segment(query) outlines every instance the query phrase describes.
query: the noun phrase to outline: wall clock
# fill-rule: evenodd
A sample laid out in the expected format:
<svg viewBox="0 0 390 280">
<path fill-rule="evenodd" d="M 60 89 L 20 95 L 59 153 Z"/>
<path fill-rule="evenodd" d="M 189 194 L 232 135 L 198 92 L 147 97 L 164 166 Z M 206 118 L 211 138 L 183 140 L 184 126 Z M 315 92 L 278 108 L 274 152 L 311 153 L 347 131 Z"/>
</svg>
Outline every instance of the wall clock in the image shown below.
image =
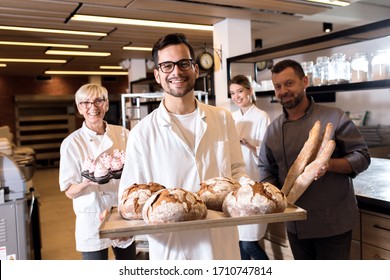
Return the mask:
<svg viewBox="0 0 390 280">
<path fill-rule="evenodd" d="M 212 54 L 206 51 L 203 51 L 198 57 L 197 62 L 201 68 L 201 69 L 205 70 L 209 70 L 213 68 L 214 64 L 214 58 Z"/>
</svg>

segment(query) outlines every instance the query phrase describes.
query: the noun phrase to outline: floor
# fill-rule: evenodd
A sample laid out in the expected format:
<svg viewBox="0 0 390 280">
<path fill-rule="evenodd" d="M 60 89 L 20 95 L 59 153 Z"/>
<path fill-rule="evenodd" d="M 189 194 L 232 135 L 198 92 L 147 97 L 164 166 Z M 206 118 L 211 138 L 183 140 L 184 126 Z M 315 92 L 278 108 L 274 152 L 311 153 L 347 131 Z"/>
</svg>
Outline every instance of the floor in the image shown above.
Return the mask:
<svg viewBox="0 0 390 280">
<path fill-rule="evenodd" d="M 41 229 L 41 238 L 42 246 L 41 251 L 42 259 L 47 260 L 77 260 L 81 259 L 81 254 L 75 250 L 75 239 L 74 235 L 75 229 L 75 215 L 72 206 L 72 200 L 66 197 L 64 193 L 60 191 L 58 181 L 58 168 L 51 168 L 49 169 L 40 169 L 35 172 L 33 179 L 33 184 L 39 196 L 39 205 Z"/>
<path fill-rule="evenodd" d="M 35 173 L 33 179 L 33 184 L 39 196 L 39 206 L 41 230 L 41 243 L 42 241 L 41 255 L 43 260 L 81 260 L 81 254 L 75 250 L 75 239 L 74 235 L 75 229 L 75 215 L 72 206 L 72 200 L 66 197 L 64 193 L 60 191 L 58 181 L 58 168 L 52 168 L 48 169 L 38 169 Z M 140 252 L 137 256 L 138 259 L 147 259 L 147 254 Z M 111 249 L 109 252 L 109 259 L 115 259 Z"/>
</svg>

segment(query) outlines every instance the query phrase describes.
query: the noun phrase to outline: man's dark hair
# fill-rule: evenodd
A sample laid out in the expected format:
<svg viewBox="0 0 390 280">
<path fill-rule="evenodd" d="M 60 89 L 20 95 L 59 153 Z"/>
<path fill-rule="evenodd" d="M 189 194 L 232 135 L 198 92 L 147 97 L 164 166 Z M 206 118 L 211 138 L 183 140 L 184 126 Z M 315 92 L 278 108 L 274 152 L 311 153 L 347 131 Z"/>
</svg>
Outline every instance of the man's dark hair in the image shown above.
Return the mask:
<svg viewBox="0 0 390 280">
<path fill-rule="evenodd" d="M 152 51 L 153 60 L 154 60 L 156 66 L 157 68 L 158 62 L 158 51 L 168 46 L 173 45 L 183 44 L 187 46 L 189 49 L 191 57 L 191 59 L 194 59 L 195 53 L 194 55 L 194 51 L 192 47 L 188 42 L 187 38 L 186 37 L 183 33 L 173 33 L 165 36 L 159 39 L 154 45 Z"/>
<path fill-rule="evenodd" d="M 298 77 L 303 78 L 305 75 L 304 71 L 300 63 L 294 60 L 288 59 L 284 60 L 283 60 L 277 63 L 272 67 L 271 72 L 273 74 L 277 74 L 285 70 L 285 69 L 290 67 L 293 68 L 295 73 Z"/>
</svg>

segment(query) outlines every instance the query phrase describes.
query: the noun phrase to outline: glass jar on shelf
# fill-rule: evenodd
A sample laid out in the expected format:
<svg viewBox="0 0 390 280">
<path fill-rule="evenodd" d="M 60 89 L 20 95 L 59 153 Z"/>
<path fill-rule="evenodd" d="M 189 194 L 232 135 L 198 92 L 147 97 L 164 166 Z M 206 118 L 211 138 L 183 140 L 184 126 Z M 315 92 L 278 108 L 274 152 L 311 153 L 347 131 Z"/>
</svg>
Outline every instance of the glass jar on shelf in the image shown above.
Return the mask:
<svg viewBox="0 0 390 280">
<path fill-rule="evenodd" d="M 318 86 L 327 85 L 328 83 L 328 71 L 329 57 L 325 56 L 321 56 L 316 58 L 316 63 L 313 69 L 313 86 Z"/>
<path fill-rule="evenodd" d="M 305 74 L 308 78 L 309 86 L 313 86 L 313 77 L 314 65 L 313 61 L 305 61 L 300 63 L 305 73 Z"/>
<path fill-rule="evenodd" d="M 371 64 L 372 68 L 372 80 L 375 80 L 390 79 L 390 51 L 388 50 L 379 50 L 374 53 Z"/>
<path fill-rule="evenodd" d="M 338 84 L 349 83 L 350 79 L 351 79 L 350 68 L 350 63 L 346 58 L 345 54 L 341 53 L 336 53 L 331 56 L 329 64 L 328 75 L 328 83 L 331 84 Z"/>
<path fill-rule="evenodd" d="M 351 82 L 364 82 L 368 80 L 368 68 L 369 64 L 366 53 L 354 53 L 351 59 Z"/>
</svg>

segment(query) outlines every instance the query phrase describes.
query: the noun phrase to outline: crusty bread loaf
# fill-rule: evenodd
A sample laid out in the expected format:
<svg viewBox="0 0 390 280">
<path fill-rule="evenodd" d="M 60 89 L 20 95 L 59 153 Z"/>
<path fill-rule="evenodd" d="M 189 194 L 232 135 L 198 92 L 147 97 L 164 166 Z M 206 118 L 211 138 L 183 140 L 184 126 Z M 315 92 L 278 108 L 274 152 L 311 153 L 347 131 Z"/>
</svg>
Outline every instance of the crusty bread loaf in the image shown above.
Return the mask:
<svg viewBox="0 0 390 280">
<path fill-rule="evenodd" d="M 197 193 L 200 197 L 205 203 L 207 208 L 213 210 L 218 211 L 222 211 L 222 205 L 224 200 L 228 193 L 235 190 L 241 186 L 238 181 L 234 179 L 225 177 L 216 177 L 203 181 L 200 185 L 200 189 Z"/>
<path fill-rule="evenodd" d="M 283 193 L 287 196 L 289 193 L 296 179 L 303 171 L 307 164 L 313 160 L 316 155 L 319 148 L 320 139 L 321 121 L 316 121 L 309 133 L 309 137 L 308 138 L 293 164 L 290 168 L 287 175 L 282 188 Z"/>
<path fill-rule="evenodd" d="M 229 193 L 225 199 L 223 206 L 223 211 L 226 216 L 233 217 L 238 217 L 262 214 L 279 213 L 284 211 L 287 206 L 287 199 L 283 192 L 273 185 L 269 183 L 264 183 L 256 182 L 256 184 L 243 186 L 236 190 Z"/>
<path fill-rule="evenodd" d="M 159 224 L 205 219 L 207 215 L 207 207 L 197 194 L 185 190 L 180 188 L 175 188 L 173 189 L 167 189 L 161 190 L 153 194 L 146 202 L 143 209 L 143 218 L 146 224 Z"/>
<path fill-rule="evenodd" d="M 165 187 L 157 183 L 150 182 L 149 184 L 134 184 L 127 188 L 123 193 L 120 202 L 118 206 L 118 211 L 121 216 L 126 219 L 135 220 L 142 219 L 142 209 L 147 199 L 154 193 L 160 190 L 165 189 Z"/>
<path fill-rule="evenodd" d="M 324 167 L 329 160 L 335 148 L 335 142 L 332 140 L 328 140 L 323 150 L 319 156 L 311 163 L 305 167 L 304 171 L 296 180 L 287 198 L 289 203 L 295 203 L 304 192 L 315 179 L 317 173 L 319 173 L 321 168 Z"/>
</svg>

